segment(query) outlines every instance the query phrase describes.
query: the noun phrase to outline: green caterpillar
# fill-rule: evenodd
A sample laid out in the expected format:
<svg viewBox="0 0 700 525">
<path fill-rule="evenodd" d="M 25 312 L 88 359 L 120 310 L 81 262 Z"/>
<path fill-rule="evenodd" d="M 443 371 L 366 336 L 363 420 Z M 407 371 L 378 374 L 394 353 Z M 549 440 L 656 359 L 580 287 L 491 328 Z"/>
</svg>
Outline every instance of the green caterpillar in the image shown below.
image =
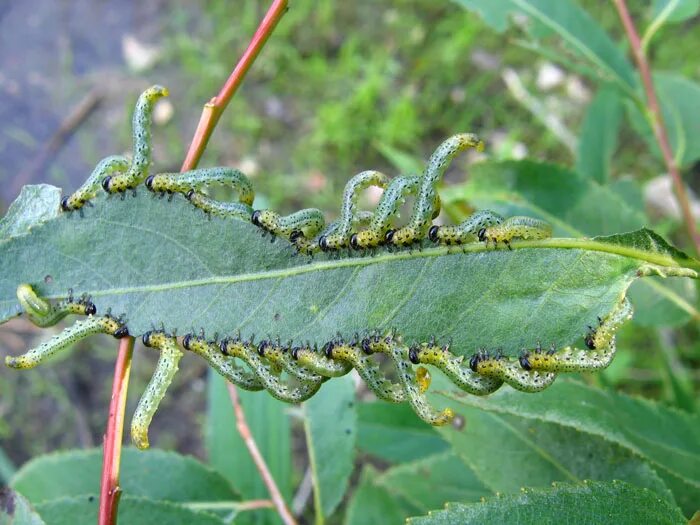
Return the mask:
<svg viewBox="0 0 700 525">
<path fill-rule="evenodd" d="M 125 173 L 128 169 L 130 164 L 127 158 L 122 156 L 108 156 L 99 162 L 88 179 L 73 194 L 62 197 L 61 205 L 62 210 L 67 212 L 78 210 L 81 215 L 81 217 L 83 213 L 82 209 L 85 204 L 91 204 L 90 200 L 96 197 L 103 179 L 107 176 L 116 173 Z"/>
<path fill-rule="evenodd" d="M 249 220 L 252 215 L 253 211 L 252 207 L 246 204 L 235 202 L 223 202 L 215 200 L 201 193 L 194 190 L 190 190 L 185 195 L 188 201 L 196 207 L 202 210 L 207 216 L 211 217 L 212 215 L 224 218 L 232 218 L 244 220 Z"/>
<path fill-rule="evenodd" d="M 396 246 L 409 246 L 423 239 L 426 235 L 436 211 L 437 193 L 436 188 L 437 184 L 442 178 L 452 159 L 459 153 L 468 148 L 474 148 L 478 151 L 483 151 L 485 144 L 474 135 L 465 133 L 452 136 L 443 142 L 430 157 L 421 179 L 420 187 L 408 225 L 393 232 L 386 240 Z"/>
<path fill-rule="evenodd" d="M 325 224 L 325 218 L 320 210 L 313 208 L 298 211 L 286 216 L 281 216 L 271 210 L 258 210 L 254 211 L 251 217 L 251 222 L 255 225 L 270 233 L 274 236 L 280 236 L 288 239 L 293 243 L 302 235 L 307 238 L 312 238 L 324 228 Z"/>
<path fill-rule="evenodd" d="M 239 193 L 239 202 L 249 206 L 253 203 L 255 194 L 249 179 L 239 170 L 223 167 L 206 168 L 196 169 L 179 173 L 164 173 L 148 176 L 145 181 L 145 185 L 150 191 L 163 194 L 168 193 L 178 193 L 187 194 L 193 190 L 198 191 L 210 184 L 218 183 L 230 186 Z"/>
<path fill-rule="evenodd" d="M 528 239 L 543 239 L 552 237 L 552 226 L 544 221 L 529 217 L 519 216 L 514 216 L 494 225 L 480 229 L 477 234 L 480 241 L 484 241 L 488 245 L 491 241 L 496 247 L 499 242 L 503 243 L 510 249 L 510 241 L 515 238 L 527 240 Z"/>
<path fill-rule="evenodd" d="M 161 98 L 169 95 L 168 89 L 159 85 L 155 85 L 144 91 L 140 96 L 137 102 L 132 121 L 133 139 L 133 158 L 126 173 L 106 176 L 102 181 L 102 186 L 105 191 L 111 194 L 124 192 L 130 189 L 135 191 L 136 187 L 147 178 L 151 160 L 151 122 L 152 112 L 156 102 Z"/>
<path fill-rule="evenodd" d="M 480 232 L 485 232 L 489 227 L 501 224 L 505 220 L 501 216 L 490 210 L 482 210 L 473 214 L 457 226 L 439 226 L 435 225 L 430 228 L 428 234 L 430 240 L 437 243 L 450 245 L 455 244 L 462 244 L 468 242 L 473 242 L 480 238 Z"/>
</svg>

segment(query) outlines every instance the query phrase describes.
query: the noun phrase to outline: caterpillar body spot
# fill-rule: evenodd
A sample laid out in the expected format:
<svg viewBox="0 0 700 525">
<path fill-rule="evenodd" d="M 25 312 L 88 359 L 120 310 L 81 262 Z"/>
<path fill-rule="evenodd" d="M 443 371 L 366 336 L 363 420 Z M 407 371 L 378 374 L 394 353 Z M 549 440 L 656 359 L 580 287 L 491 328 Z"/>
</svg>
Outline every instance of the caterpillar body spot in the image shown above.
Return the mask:
<svg viewBox="0 0 700 525">
<path fill-rule="evenodd" d="M 88 296 L 84 295 L 75 300 L 71 291 L 66 299 L 61 301 L 54 305 L 37 295 L 33 288 L 28 284 L 20 284 L 16 292 L 18 300 L 23 309 L 33 324 L 40 327 L 46 327 L 53 326 L 68 315 L 72 314 L 81 315 L 92 315 L 96 314 L 96 308 Z"/>
<path fill-rule="evenodd" d="M 384 189 L 389 183 L 389 178 L 385 175 L 377 171 L 369 170 L 360 173 L 351 178 L 344 190 L 340 216 L 338 220 L 338 224 L 337 228 L 333 233 L 321 236 L 319 243 L 320 248 L 324 251 L 328 251 L 337 250 L 348 247 L 356 212 L 357 201 L 359 192 L 369 187 L 374 186 Z"/>
<path fill-rule="evenodd" d="M 122 193 L 130 189 L 134 190 L 148 175 L 151 159 L 151 120 L 153 109 L 158 99 L 170 95 L 168 89 L 162 86 L 154 85 L 143 92 L 138 99 L 132 120 L 133 146 L 133 158 L 126 173 L 106 176 L 102 181 L 102 188 L 109 193 Z"/>
<path fill-rule="evenodd" d="M 422 240 L 426 235 L 435 212 L 435 206 L 437 194 L 437 184 L 442 178 L 452 159 L 459 153 L 468 148 L 474 148 L 478 151 L 483 151 L 485 145 L 475 134 L 462 133 L 451 137 L 444 141 L 435 151 L 430 158 L 421 178 L 420 187 L 408 225 L 395 231 L 388 241 L 397 246 L 408 246 Z"/>
<path fill-rule="evenodd" d="M 179 173 L 164 173 L 148 176 L 145 181 L 145 185 L 150 191 L 158 193 L 177 193 L 188 194 L 191 190 L 199 191 L 208 185 L 217 183 L 229 186 L 238 192 L 239 196 L 238 201 L 248 206 L 252 205 L 255 194 L 249 179 L 240 171 L 232 168 L 220 167 L 196 169 Z"/>
<path fill-rule="evenodd" d="M 479 230 L 478 235 L 479 240 L 485 242 L 487 246 L 492 242 L 496 247 L 499 242 L 506 244 L 510 249 L 510 241 L 514 239 L 533 240 L 550 238 L 552 235 L 552 226 L 547 222 L 529 217 L 521 216 L 515 216 L 509 218 L 498 224 Z"/>
<path fill-rule="evenodd" d="M 255 210 L 251 217 L 251 223 L 274 235 L 290 239 L 293 233 L 295 238 L 299 238 L 297 232 L 301 232 L 307 238 L 313 238 L 316 234 L 322 230 L 325 224 L 325 218 L 320 210 L 313 208 L 298 211 L 286 216 L 281 216 L 271 210 Z"/>
<path fill-rule="evenodd" d="M 30 369 L 44 362 L 51 357 L 66 349 L 76 342 L 95 334 L 100 333 L 110 334 L 116 337 L 123 337 L 129 335 L 124 326 L 117 320 L 109 316 L 90 316 L 86 319 L 78 321 L 47 341 L 19 356 L 7 356 L 5 362 L 7 366 L 17 369 Z"/>
<path fill-rule="evenodd" d="M 474 213 L 457 226 L 440 226 L 434 225 L 429 230 L 429 239 L 434 242 L 447 245 L 460 244 L 476 241 L 479 237 L 479 232 L 493 226 L 501 224 L 504 220 L 502 216 L 490 210 L 482 210 Z"/>
<path fill-rule="evenodd" d="M 89 177 L 75 192 L 70 195 L 64 196 L 61 200 L 61 207 L 63 211 L 67 212 L 79 210 L 82 215 L 82 207 L 92 199 L 96 197 L 103 179 L 109 175 L 117 173 L 125 173 L 129 167 L 129 161 L 125 156 L 107 156 L 99 162 Z"/>
</svg>

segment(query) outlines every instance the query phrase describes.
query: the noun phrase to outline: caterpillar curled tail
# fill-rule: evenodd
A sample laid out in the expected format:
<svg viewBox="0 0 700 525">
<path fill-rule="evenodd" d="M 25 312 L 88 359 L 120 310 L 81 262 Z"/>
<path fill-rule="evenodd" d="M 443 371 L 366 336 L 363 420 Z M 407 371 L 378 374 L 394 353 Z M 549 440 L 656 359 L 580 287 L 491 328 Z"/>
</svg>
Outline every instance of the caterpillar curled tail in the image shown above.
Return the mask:
<svg viewBox="0 0 700 525">
<path fill-rule="evenodd" d="M 454 157 L 459 153 L 468 148 L 474 148 L 478 151 L 484 150 L 484 144 L 476 135 L 465 133 L 452 136 L 442 143 L 431 156 L 421 177 L 420 186 L 411 217 L 407 225 L 395 231 L 391 237 L 390 242 L 397 246 L 407 246 L 420 241 L 426 236 L 435 212 L 435 205 L 437 197 L 437 183 L 442 179 L 447 168 Z"/>
<path fill-rule="evenodd" d="M 48 302 L 46 299 L 39 297 L 29 284 L 20 284 L 16 292 L 17 298 L 24 311 L 35 326 L 44 327 L 53 326 L 68 315 L 72 314 L 81 315 L 92 315 L 96 314 L 96 308 L 88 296 L 83 295 L 75 301 L 72 292 L 69 291 L 68 297 L 54 305 Z"/>
<path fill-rule="evenodd" d="M 551 238 L 553 231 L 551 225 L 544 221 L 529 217 L 523 216 L 515 216 L 509 218 L 498 224 L 481 229 L 478 233 L 479 240 L 485 242 L 487 246 L 491 243 L 496 246 L 500 243 L 505 244 L 510 249 L 510 241 L 514 239 L 533 240 Z"/>
<path fill-rule="evenodd" d="M 120 173 L 126 173 L 130 164 L 128 158 L 121 156 L 110 156 L 101 160 L 97 165 L 87 180 L 72 194 L 65 196 L 61 199 L 61 209 L 66 212 L 78 210 L 82 214 L 82 209 L 91 199 L 95 198 L 100 188 L 103 179 L 109 175 Z"/>
<path fill-rule="evenodd" d="M 319 243 L 320 248 L 325 251 L 339 250 L 348 246 L 356 213 L 357 200 L 359 196 L 359 192 L 369 187 L 374 186 L 384 189 L 389 183 L 389 178 L 380 172 L 371 170 L 362 172 L 352 177 L 345 187 L 342 202 L 340 215 L 337 228 L 333 233 L 321 236 Z"/>
<path fill-rule="evenodd" d="M 134 191 L 137 186 L 147 178 L 151 160 L 151 121 L 153 109 L 158 100 L 169 95 L 168 89 L 162 86 L 156 85 L 144 91 L 139 97 L 132 119 L 133 157 L 127 172 L 122 174 L 106 176 L 102 181 L 102 186 L 105 191 L 111 194 L 124 192 L 130 189 Z"/>
<path fill-rule="evenodd" d="M 150 191 L 163 194 L 168 193 L 176 193 L 187 194 L 193 190 L 198 192 L 208 185 L 219 183 L 230 187 L 239 193 L 238 201 L 248 206 L 252 205 L 255 195 L 252 185 L 247 177 L 240 171 L 232 168 L 222 167 L 196 169 L 179 173 L 164 173 L 148 176 L 145 181 L 145 185 Z"/>
</svg>

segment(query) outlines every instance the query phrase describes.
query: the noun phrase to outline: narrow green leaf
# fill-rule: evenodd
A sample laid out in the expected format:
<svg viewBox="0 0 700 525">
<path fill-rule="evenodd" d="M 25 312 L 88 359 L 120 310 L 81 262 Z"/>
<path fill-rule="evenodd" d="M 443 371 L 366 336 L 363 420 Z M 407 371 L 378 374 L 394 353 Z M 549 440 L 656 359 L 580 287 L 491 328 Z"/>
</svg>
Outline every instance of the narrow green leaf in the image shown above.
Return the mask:
<svg viewBox="0 0 700 525">
<path fill-rule="evenodd" d="M 700 84 L 686 78 L 673 73 L 659 72 L 654 75 L 654 82 L 662 109 L 665 124 L 672 150 L 676 158 L 681 166 L 686 166 L 700 158 L 700 121 L 697 117 L 697 106 L 696 102 L 700 97 Z M 627 105 L 631 122 L 636 131 L 640 133 L 656 156 L 662 161 L 662 156 L 652 129 L 647 119 L 635 105 Z M 656 168 L 659 173 L 663 170 L 660 163 Z"/>
<path fill-rule="evenodd" d="M 439 435 L 433 427 L 426 425 L 416 417 L 414 412 L 407 405 L 393 405 L 381 402 L 360 403 L 358 407 L 359 426 L 358 447 L 364 452 L 390 462 L 401 463 L 421 458 L 447 450 L 449 446 Z"/>
<path fill-rule="evenodd" d="M 434 525 L 473 524 L 484 525 L 510 523 L 522 525 L 557 525 L 563 523 L 574 523 L 604 525 L 636 525 L 643 523 L 678 525 L 687 523 L 680 511 L 647 489 L 642 489 L 620 481 L 606 482 L 591 482 L 579 485 L 558 484 L 549 490 L 527 489 L 518 494 L 492 498 L 483 503 L 462 505 L 458 503 L 450 504 L 444 510 L 432 512 L 429 516 L 407 519 L 409 525 Z"/>
<path fill-rule="evenodd" d="M 371 466 L 366 466 L 363 471 L 358 485 L 350 501 L 343 525 L 380 525 L 404 523 L 406 517 L 416 513 L 416 507 L 408 504 L 403 500 L 391 494 L 382 487 L 375 484 L 377 473 Z"/>
<path fill-rule="evenodd" d="M 629 91 L 633 90 L 637 82 L 633 67 L 621 51 L 596 21 L 583 9 L 572 0 L 559 0 L 555 2 L 548 0 L 500 0 L 496 2 L 489 0 L 456 0 L 463 7 L 478 11 L 489 25 L 500 31 L 505 30 L 508 13 L 528 15 L 539 24 L 554 32 L 582 59 L 594 65 L 606 78 L 611 79 Z M 531 36 L 536 37 L 540 29 L 536 27 L 531 32 Z"/>
<path fill-rule="evenodd" d="M 223 525 L 224 521 L 213 515 L 207 513 L 195 511 L 179 505 L 162 501 L 157 501 L 125 495 L 120 498 L 117 520 L 119 524 L 140 525 L 164 524 L 171 525 Z M 45 502 L 37 505 L 37 510 L 47 523 L 54 525 L 93 525 L 97 522 L 98 504 L 98 497 L 93 494 L 70 498 L 61 498 Z"/>
<path fill-rule="evenodd" d="M 602 87 L 588 106 L 579 139 L 576 171 L 604 185 L 610 178 L 610 163 L 617 146 L 617 140 L 623 112 L 623 106 L 619 91 L 611 87 Z"/>
<path fill-rule="evenodd" d="M 60 209 L 57 204 L 62 191 L 52 185 L 35 185 L 23 186 L 19 196 L 10 206 L 5 215 L 0 221 L 0 238 L 7 238 L 28 233 L 32 227 L 57 217 L 60 213 Z"/>
<path fill-rule="evenodd" d="M 174 502 L 223 501 L 239 499 L 225 478 L 193 458 L 159 450 L 138 451 L 132 448 L 125 448 L 122 453 L 120 485 L 124 494 Z M 40 456 L 31 460 L 18 471 L 11 481 L 11 486 L 34 503 L 65 497 L 99 493 L 100 476 L 102 465 L 102 451 L 97 449 L 82 451 L 77 450 Z"/>
<path fill-rule="evenodd" d="M 476 476 L 472 470 L 453 451 L 441 454 L 428 456 L 416 461 L 402 464 L 392 468 L 383 473 L 376 478 L 375 484 L 384 488 L 390 493 L 402 496 L 408 503 L 419 508 L 422 513 L 443 505 L 449 501 L 472 502 L 478 501 L 483 497 L 494 494 Z M 507 470 L 512 471 L 510 465 Z"/>
<path fill-rule="evenodd" d="M 269 494 L 247 449 L 236 428 L 236 421 L 225 381 L 213 372 L 209 374 L 208 401 L 205 439 L 209 463 L 232 483 L 245 499 L 269 498 Z M 239 394 L 249 428 L 263 457 L 285 500 L 289 502 L 291 495 L 291 460 L 290 425 L 287 413 L 288 406 L 266 395 L 239 390 Z M 247 513 L 237 518 L 237 523 L 279 523 L 279 518 L 272 512 Z"/>
<path fill-rule="evenodd" d="M 510 414 L 528 419 L 534 419 L 568 427 L 597 436 L 626 448 L 646 459 L 661 472 L 671 475 L 693 487 L 700 499 L 700 416 L 681 412 L 648 400 L 629 397 L 619 393 L 602 391 L 565 378 L 536 396 L 527 396 L 509 389 L 503 389 L 486 398 L 464 395 L 458 392 L 449 392 L 444 394 L 462 405 L 492 412 Z"/>
<path fill-rule="evenodd" d="M 700 10 L 700 0 L 653 0 L 651 16 L 656 19 L 670 8 L 670 11 L 665 16 L 665 22 L 679 23 L 689 19 L 697 15 Z"/>
<path fill-rule="evenodd" d="M 45 525 L 45 523 L 38 514 L 34 511 L 29 503 L 24 496 L 6 487 L 0 488 L 0 525 Z"/>
<path fill-rule="evenodd" d="M 640 487 L 649 488 L 671 504 L 676 505 L 672 495 L 656 472 L 642 459 L 627 449 L 596 436 L 568 427 L 491 411 L 466 407 L 462 402 L 454 402 L 450 405 L 465 418 L 464 428 L 460 430 L 449 427 L 440 428 L 439 432 L 453 447 L 453 451 L 460 456 L 476 475 L 493 493 L 515 493 L 522 487 L 534 488 L 541 487 L 546 488 L 556 481 L 568 482 L 619 479 Z M 464 501 L 453 497 L 450 501 Z"/>
<path fill-rule="evenodd" d="M 357 435 L 357 419 L 354 387 L 352 377 L 346 376 L 336 381 L 329 382 L 323 386 L 322 395 L 315 396 L 303 404 L 306 440 L 312 471 L 316 519 L 317 524 L 323 523 L 323 518 L 331 515 L 344 496 L 354 464 L 355 450 L 355 443 Z"/>
</svg>

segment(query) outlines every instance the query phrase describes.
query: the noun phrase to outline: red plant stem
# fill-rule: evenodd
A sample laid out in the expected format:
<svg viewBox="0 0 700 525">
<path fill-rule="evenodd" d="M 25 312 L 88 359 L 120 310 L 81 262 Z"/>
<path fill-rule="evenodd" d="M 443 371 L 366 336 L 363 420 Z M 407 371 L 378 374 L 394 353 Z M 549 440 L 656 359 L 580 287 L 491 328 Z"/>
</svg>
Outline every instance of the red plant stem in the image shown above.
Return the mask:
<svg viewBox="0 0 700 525">
<path fill-rule="evenodd" d="M 690 204 L 686 189 L 681 176 L 679 168 L 673 154 L 668 135 L 654 86 L 649 64 L 643 50 L 640 38 L 626 4 L 625 0 L 613 0 L 628 37 L 633 55 L 639 71 L 646 94 L 648 108 L 651 118 L 652 129 L 661 151 L 668 171 L 672 179 L 676 196 L 682 212 L 684 222 L 697 253 L 700 253 L 700 238 Z"/>
<path fill-rule="evenodd" d="M 247 448 L 266 486 L 277 511 L 285 525 L 296 525 L 296 522 L 285 502 L 260 452 L 247 424 L 236 387 L 228 382 L 227 385 L 236 418 L 236 423 L 237 429 Z"/>
<path fill-rule="evenodd" d="M 119 351 L 115 366 L 112 394 L 106 430 L 103 439 L 103 463 L 98 520 L 98 525 L 114 525 L 117 521 L 118 505 L 121 493 L 119 485 L 119 476 L 126 402 L 133 351 L 134 343 L 134 337 L 126 337 L 119 340 Z"/>
<path fill-rule="evenodd" d="M 117 521 L 118 504 L 121 493 L 119 485 L 119 474 L 124 422 L 124 417 L 134 340 L 132 336 L 120 340 L 118 357 L 116 362 L 110 409 L 104 440 L 103 465 L 98 525 L 114 525 Z M 246 74 L 279 21 L 287 10 L 288 0 L 274 0 L 248 47 L 217 96 L 205 105 L 196 131 L 180 171 L 185 171 L 195 168 L 221 115 L 242 82 Z M 282 506 L 280 514 L 287 525 L 296 525 L 267 470 L 267 475 L 274 488 Z M 248 430 L 248 438 L 257 452 L 255 443 Z M 239 405 L 242 420 L 242 410 Z"/>
<path fill-rule="evenodd" d="M 288 0 L 274 0 L 244 53 L 219 93 L 205 105 L 192 141 L 180 171 L 186 171 L 196 167 L 218 121 L 226 107 L 242 82 L 245 76 L 279 21 L 288 9 Z"/>
</svg>

